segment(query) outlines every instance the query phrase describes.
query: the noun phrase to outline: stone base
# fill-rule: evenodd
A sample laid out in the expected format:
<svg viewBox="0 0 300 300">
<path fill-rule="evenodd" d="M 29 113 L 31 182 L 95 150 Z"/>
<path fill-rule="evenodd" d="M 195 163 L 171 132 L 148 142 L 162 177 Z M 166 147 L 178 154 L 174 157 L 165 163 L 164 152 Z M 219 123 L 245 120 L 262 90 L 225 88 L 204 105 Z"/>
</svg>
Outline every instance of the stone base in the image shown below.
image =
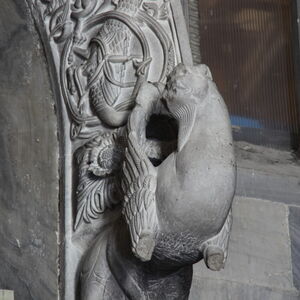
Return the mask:
<svg viewBox="0 0 300 300">
<path fill-rule="evenodd" d="M 192 300 L 206 299 L 213 300 L 224 300 L 228 299 L 235 300 L 275 300 L 299 299 L 300 294 L 294 285 L 292 257 L 291 254 L 291 242 L 289 230 L 289 209 L 287 205 L 258 199 L 238 197 L 234 200 L 233 211 L 233 224 L 231 238 L 229 245 L 229 254 L 225 269 L 219 272 L 213 272 L 207 269 L 204 263 L 202 262 L 194 266 L 194 278 L 190 298 Z"/>
</svg>

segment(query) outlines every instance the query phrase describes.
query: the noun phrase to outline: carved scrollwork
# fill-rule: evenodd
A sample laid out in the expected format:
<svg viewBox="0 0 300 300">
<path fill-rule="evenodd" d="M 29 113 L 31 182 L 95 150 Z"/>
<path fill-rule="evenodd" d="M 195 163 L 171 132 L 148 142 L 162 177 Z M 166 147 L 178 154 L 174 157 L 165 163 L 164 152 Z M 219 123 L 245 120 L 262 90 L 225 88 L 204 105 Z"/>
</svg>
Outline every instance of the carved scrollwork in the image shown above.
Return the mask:
<svg viewBox="0 0 300 300">
<path fill-rule="evenodd" d="M 173 23 L 170 5 L 168 1 L 160 4 L 135 0 L 106 1 L 86 0 L 64 0 L 50 1 L 44 0 L 41 10 L 50 40 L 53 51 L 54 59 L 59 70 L 62 94 L 74 124 L 71 133 L 71 139 L 81 138 L 85 139 L 93 136 L 96 129 L 102 124 L 112 127 L 117 127 L 125 125 L 130 111 L 134 105 L 134 100 L 141 84 L 148 80 L 160 82 L 165 82 L 166 77 L 180 60 L 178 53 L 178 46 L 170 36 L 176 36 L 175 28 Z M 157 68 L 159 62 L 162 67 Z M 154 10 L 154 14 L 149 12 Z"/>
<path fill-rule="evenodd" d="M 157 20 L 167 20 L 169 15 L 168 5 L 167 0 L 165 3 L 161 4 L 161 6 L 160 7 L 157 3 L 147 2 L 143 3 L 143 7 L 146 12 L 151 16 Z"/>
</svg>

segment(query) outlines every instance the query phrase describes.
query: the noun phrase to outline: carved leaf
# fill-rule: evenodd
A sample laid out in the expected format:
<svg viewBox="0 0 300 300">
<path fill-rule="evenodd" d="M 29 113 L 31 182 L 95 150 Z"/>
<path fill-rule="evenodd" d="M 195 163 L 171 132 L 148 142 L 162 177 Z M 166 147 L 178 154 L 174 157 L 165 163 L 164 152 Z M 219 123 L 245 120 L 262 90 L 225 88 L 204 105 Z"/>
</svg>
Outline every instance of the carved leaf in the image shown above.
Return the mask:
<svg viewBox="0 0 300 300">
<path fill-rule="evenodd" d="M 41 3 L 45 4 L 46 5 L 47 5 L 45 10 L 43 14 L 43 15 L 44 20 L 49 14 L 50 16 L 57 7 L 58 6 L 58 2 L 55 0 L 41 0 Z"/>
<path fill-rule="evenodd" d="M 162 4 L 160 8 L 160 10 L 158 18 L 160 20 L 167 20 L 169 16 L 169 13 L 168 8 L 166 4 Z"/>
<path fill-rule="evenodd" d="M 79 181 L 76 193 L 77 205 L 77 212 L 75 224 L 75 231 L 82 222 L 90 223 L 92 219 L 96 219 L 107 209 L 112 209 L 120 200 L 118 174 L 120 170 L 124 155 L 124 142 L 122 138 L 118 136 L 117 132 L 110 134 L 104 134 L 97 137 L 82 148 L 77 153 L 77 157 L 79 168 Z"/>
<path fill-rule="evenodd" d="M 143 8 L 148 14 L 156 19 L 158 15 L 158 12 L 159 8 L 157 3 L 150 3 L 146 2 L 145 4 L 144 2 L 142 6 Z"/>
<path fill-rule="evenodd" d="M 89 224 L 93 218 L 94 220 L 108 208 L 112 208 L 113 205 L 117 204 L 119 200 L 117 195 L 114 190 L 115 190 L 115 185 L 114 178 L 108 177 L 110 178 L 100 179 L 95 176 L 91 175 L 87 175 L 82 179 L 80 184 L 77 189 L 77 199 L 78 203 L 76 219 L 75 224 L 75 229 L 77 229 L 81 222 L 84 221 Z"/>
<path fill-rule="evenodd" d="M 50 37 L 53 37 L 56 42 L 59 43 L 66 40 L 66 38 L 70 36 L 72 34 L 73 28 L 73 22 L 68 19 L 69 3 L 67 2 L 60 2 L 50 14 L 50 20 L 49 25 Z"/>
<path fill-rule="evenodd" d="M 165 2 L 164 4 L 163 4 L 159 7 L 157 3 L 145 2 L 142 6 L 145 11 L 151 16 L 156 19 L 161 20 L 167 20 L 168 18 L 168 8 Z"/>
</svg>

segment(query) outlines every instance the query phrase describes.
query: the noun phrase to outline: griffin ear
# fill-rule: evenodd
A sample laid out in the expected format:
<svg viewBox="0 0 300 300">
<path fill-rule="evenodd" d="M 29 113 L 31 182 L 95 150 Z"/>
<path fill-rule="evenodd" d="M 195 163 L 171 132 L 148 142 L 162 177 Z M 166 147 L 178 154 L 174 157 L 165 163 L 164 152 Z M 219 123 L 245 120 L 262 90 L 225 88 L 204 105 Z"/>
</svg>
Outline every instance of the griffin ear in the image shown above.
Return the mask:
<svg viewBox="0 0 300 300">
<path fill-rule="evenodd" d="M 208 66 L 204 64 L 200 64 L 200 65 L 195 66 L 197 73 L 211 80 L 213 80 L 212 74 Z"/>
</svg>

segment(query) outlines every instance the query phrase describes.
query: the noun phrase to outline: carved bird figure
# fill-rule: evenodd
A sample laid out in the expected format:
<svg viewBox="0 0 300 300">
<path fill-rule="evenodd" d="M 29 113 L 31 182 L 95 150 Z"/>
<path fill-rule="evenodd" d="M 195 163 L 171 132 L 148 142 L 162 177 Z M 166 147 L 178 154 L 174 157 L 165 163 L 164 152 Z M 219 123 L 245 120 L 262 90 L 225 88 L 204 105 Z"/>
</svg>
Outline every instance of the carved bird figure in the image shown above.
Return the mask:
<svg viewBox="0 0 300 300">
<path fill-rule="evenodd" d="M 91 103 L 100 120 L 106 124 L 113 127 L 120 127 L 126 123 L 130 111 L 135 100 L 129 95 L 127 99 L 122 99 L 122 103 L 117 103 L 121 94 L 122 90 L 127 89 L 131 90 L 135 87 L 135 82 L 125 82 L 126 72 L 128 66 L 127 61 L 133 61 L 136 65 L 141 57 L 130 53 L 130 47 L 133 37 L 132 32 L 125 23 L 113 18 L 108 18 L 104 23 L 97 35 L 91 42 L 91 49 L 85 72 L 88 78 L 88 84 L 90 87 L 90 95 Z M 126 18 L 133 18 L 139 7 L 140 0 L 120 0 L 114 2 L 116 5 L 116 12 L 122 12 Z"/>
</svg>

